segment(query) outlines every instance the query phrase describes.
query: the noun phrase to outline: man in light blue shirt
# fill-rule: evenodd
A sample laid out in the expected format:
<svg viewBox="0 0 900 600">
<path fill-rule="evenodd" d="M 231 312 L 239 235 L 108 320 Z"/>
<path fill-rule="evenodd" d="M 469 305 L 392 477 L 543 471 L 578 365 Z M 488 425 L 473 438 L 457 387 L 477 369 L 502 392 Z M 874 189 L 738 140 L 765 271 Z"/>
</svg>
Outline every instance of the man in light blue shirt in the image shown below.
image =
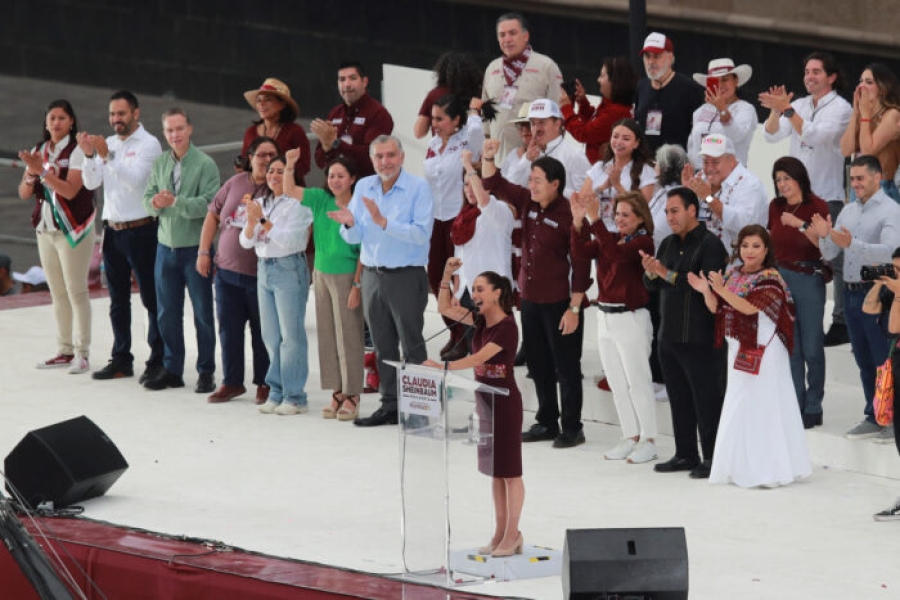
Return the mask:
<svg viewBox="0 0 900 600">
<path fill-rule="evenodd" d="M 364 314 L 370 329 L 379 364 L 381 407 L 368 417 L 355 419 L 358 426 L 374 426 L 397 423 L 396 369 L 383 363 L 387 360 L 400 360 L 400 345 L 406 362 L 421 363 L 428 357 L 423 335 L 424 315 L 429 287 L 425 267 L 427 261 L 433 222 L 433 199 L 427 181 L 402 170 L 404 155 L 400 141 L 396 137 L 383 135 L 375 139 L 370 146 L 370 155 L 376 174 L 359 180 L 349 206 L 328 214 L 342 225 L 340 233 L 345 242 L 361 245 L 360 259 L 364 267 L 361 279 Z"/>
<path fill-rule="evenodd" d="M 893 429 L 880 427 L 874 418 L 873 399 L 875 388 L 876 368 L 887 359 L 890 343 L 874 315 L 864 313 L 862 309 L 866 295 L 873 285 L 872 281 L 863 281 L 860 272 L 862 266 L 890 263 L 893 251 L 900 246 L 900 206 L 884 193 L 880 186 L 882 170 L 877 157 L 862 154 L 851 163 L 850 183 L 858 199 L 844 208 L 833 227 L 830 222 L 815 214 L 811 225 L 820 238 L 820 248 L 825 259 L 833 259 L 843 249 L 844 283 L 844 313 L 852 350 L 859 369 L 865 397 L 864 419 L 845 434 L 850 439 L 881 437 L 893 441 Z"/>
</svg>

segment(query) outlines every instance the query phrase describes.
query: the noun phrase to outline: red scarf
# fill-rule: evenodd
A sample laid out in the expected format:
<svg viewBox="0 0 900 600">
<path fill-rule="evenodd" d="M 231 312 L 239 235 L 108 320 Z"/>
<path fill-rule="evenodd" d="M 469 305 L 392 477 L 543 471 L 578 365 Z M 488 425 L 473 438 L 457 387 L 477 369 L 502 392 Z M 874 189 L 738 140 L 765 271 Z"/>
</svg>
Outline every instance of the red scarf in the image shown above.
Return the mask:
<svg viewBox="0 0 900 600">
<path fill-rule="evenodd" d="M 504 56 L 503 61 L 503 70 L 507 86 L 513 86 L 524 69 L 532 52 L 530 43 L 520 56 L 514 59 L 510 59 Z"/>
<path fill-rule="evenodd" d="M 451 227 L 451 239 L 455 246 L 462 246 L 471 240 L 475 232 L 476 221 L 481 212 L 477 205 L 471 204 L 467 202 L 459 214 L 455 219 Z"/>
</svg>

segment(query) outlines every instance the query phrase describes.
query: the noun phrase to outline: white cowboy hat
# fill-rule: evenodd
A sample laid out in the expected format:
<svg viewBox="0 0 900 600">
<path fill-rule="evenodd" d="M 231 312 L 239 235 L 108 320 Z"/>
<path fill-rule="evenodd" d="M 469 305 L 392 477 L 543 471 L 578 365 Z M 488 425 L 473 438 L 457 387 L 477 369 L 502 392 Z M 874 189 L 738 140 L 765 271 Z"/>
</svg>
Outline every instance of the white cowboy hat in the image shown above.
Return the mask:
<svg viewBox="0 0 900 600">
<path fill-rule="evenodd" d="M 736 67 L 731 59 L 725 58 L 711 60 L 708 65 L 708 70 L 706 74 L 696 73 L 693 76 L 693 80 L 705 88 L 708 76 L 718 77 L 733 74 L 737 77 L 737 83 L 738 87 L 744 85 L 750 78 L 752 74 L 752 67 L 746 64 L 740 65 Z"/>
</svg>

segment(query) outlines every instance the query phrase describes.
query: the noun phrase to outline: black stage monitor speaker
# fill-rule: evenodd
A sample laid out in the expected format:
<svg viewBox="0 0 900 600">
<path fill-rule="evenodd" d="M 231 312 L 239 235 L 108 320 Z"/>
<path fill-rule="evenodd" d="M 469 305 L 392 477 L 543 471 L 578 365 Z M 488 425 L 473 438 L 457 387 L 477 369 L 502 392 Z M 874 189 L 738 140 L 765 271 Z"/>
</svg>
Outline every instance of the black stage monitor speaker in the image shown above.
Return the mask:
<svg viewBox="0 0 900 600">
<path fill-rule="evenodd" d="M 564 598 L 571 600 L 597 600 L 635 598 L 651 600 L 686 600 L 688 596 L 688 561 L 684 528 L 620 528 L 567 530 L 564 550 L 562 579 Z"/>
<path fill-rule="evenodd" d="M 8 481 L 7 488 L 13 495 L 13 486 L 27 504 L 33 508 L 46 501 L 52 501 L 56 507 L 63 507 L 87 499 L 103 495 L 128 468 L 128 464 L 110 438 L 93 422 L 82 416 L 29 432 L 18 444 L 5 459 L 4 468 Z"/>
</svg>

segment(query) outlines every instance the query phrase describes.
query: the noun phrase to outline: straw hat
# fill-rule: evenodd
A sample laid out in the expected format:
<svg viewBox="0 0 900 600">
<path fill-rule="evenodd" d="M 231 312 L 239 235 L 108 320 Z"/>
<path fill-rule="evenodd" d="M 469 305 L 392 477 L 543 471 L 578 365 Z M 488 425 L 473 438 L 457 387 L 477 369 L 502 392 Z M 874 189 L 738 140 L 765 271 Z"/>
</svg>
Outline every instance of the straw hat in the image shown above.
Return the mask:
<svg viewBox="0 0 900 600">
<path fill-rule="evenodd" d="M 738 87 L 744 85 L 750 78 L 752 74 L 752 67 L 746 64 L 740 65 L 736 67 L 731 59 L 725 58 L 711 60 L 708 64 L 708 69 L 707 74 L 695 73 L 693 76 L 693 80 L 705 88 L 708 76 L 720 77 L 732 74 L 737 75 L 737 83 Z"/>
<path fill-rule="evenodd" d="M 508 122 L 515 124 L 524 123 L 530 124 L 529 112 L 530 108 L 530 103 L 527 102 L 522 104 L 519 111 L 517 119 L 512 119 Z"/>
<path fill-rule="evenodd" d="M 244 96 L 250 106 L 255 110 L 256 106 L 256 99 L 260 93 L 266 93 L 277 97 L 293 109 L 295 117 L 299 114 L 299 106 L 291 96 L 289 87 L 281 81 L 275 78 L 267 78 L 259 88 L 245 92 Z"/>
</svg>

